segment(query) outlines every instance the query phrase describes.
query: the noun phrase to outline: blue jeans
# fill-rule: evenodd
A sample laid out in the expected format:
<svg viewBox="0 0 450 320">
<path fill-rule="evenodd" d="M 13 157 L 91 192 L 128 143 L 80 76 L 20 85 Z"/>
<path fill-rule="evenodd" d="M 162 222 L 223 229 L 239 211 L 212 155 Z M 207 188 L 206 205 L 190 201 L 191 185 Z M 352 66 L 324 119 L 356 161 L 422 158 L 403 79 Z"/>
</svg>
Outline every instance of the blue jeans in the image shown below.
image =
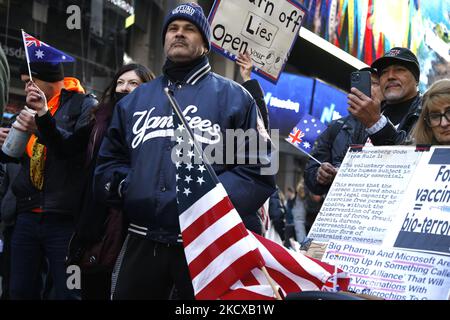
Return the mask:
<svg viewBox="0 0 450 320">
<path fill-rule="evenodd" d="M 74 229 L 74 223 L 72 219 L 55 214 L 37 213 L 22 213 L 18 215 L 12 236 L 11 243 L 11 265 L 10 296 L 12 300 L 31 299 L 39 299 L 41 286 L 42 269 L 45 259 L 48 265 L 48 274 L 51 278 L 53 287 L 53 294 L 52 298 L 59 300 L 74 299 L 79 299 L 80 293 L 77 289 L 70 290 L 67 286 L 67 277 L 71 275 L 66 273 L 65 259 L 69 242 Z"/>
</svg>

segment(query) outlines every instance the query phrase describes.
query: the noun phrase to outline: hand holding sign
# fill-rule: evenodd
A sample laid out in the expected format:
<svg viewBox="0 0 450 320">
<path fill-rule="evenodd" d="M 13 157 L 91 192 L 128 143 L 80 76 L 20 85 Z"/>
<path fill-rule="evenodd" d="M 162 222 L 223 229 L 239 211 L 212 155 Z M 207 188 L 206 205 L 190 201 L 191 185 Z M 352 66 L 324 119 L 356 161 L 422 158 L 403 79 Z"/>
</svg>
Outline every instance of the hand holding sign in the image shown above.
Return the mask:
<svg viewBox="0 0 450 320">
<path fill-rule="evenodd" d="M 256 72 L 271 82 L 276 83 L 288 58 L 291 49 L 297 37 L 303 19 L 307 11 L 296 1 L 275 0 L 271 1 L 242 1 L 234 0 L 220 1 L 216 0 L 209 17 L 212 33 L 212 45 L 213 49 L 233 60 L 241 53 L 248 52 L 254 63 Z"/>
<path fill-rule="evenodd" d="M 236 62 L 240 67 L 240 74 L 244 82 L 247 81 L 251 79 L 250 77 L 252 69 L 253 69 L 252 60 L 249 53 L 245 51 L 244 55 L 243 53 L 239 53 L 239 55 L 237 59 L 236 58 Z"/>
</svg>

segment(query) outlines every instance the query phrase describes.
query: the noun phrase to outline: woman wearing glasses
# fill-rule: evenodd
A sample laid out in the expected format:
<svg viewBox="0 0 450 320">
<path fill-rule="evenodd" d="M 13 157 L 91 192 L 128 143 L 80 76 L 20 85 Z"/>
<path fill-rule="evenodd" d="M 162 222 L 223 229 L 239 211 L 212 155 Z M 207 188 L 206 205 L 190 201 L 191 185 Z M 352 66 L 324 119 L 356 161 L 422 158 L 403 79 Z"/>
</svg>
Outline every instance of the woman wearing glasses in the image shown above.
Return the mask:
<svg viewBox="0 0 450 320">
<path fill-rule="evenodd" d="M 416 125 L 411 134 L 416 144 L 427 144 L 450 145 L 450 79 L 441 79 L 443 80 L 436 81 L 427 91 L 423 97 L 422 104 L 422 109 L 420 117 Z"/>
</svg>

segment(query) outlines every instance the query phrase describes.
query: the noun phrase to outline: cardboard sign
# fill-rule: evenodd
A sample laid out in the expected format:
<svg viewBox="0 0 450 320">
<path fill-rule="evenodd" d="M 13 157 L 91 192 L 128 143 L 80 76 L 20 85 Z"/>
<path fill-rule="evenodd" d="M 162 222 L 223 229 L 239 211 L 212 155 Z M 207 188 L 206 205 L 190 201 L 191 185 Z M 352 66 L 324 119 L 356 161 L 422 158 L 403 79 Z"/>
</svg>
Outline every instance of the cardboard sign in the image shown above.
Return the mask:
<svg viewBox="0 0 450 320">
<path fill-rule="evenodd" d="M 442 256 L 377 246 L 372 246 L 359 244 L 330 241 L 323 256 L 322 261 L 335 265 L 348 272 L 351 278 L 349 290 L 356 293 L 368 294 L 390 300 L 446 300 L 450 298 L 450 256 Z"/>
<path fill-rule="evenodd" d="M 390 226 L 398 213 L 398 208 L 411 178 L 416 171 L 416 167 L 422 153 L 416 152 L 415 147 L 411 146 L 398 147 L 394 146 L 385 146 L 383 147 L 365 147 L 360 151 L 353 152 L 349 150 L 344 160 L 309 233 L 307 238 L 312 238 L 316 242 L 326 242 L 332 240 L 381 245 Z"/>
<path fill-rule="evenodd" d="M 285 65 L 298 34 L 307 10 L 294 0 L 274 0 L 270 1 L 252 0 L 216 0 L 208 18 L 211 26 L 211 42 L 213 49 L 234 61 L 239 53 L 249 52 L 253 61 L 255 72 L 271 82 L 276 83 Z"/>
</svg>

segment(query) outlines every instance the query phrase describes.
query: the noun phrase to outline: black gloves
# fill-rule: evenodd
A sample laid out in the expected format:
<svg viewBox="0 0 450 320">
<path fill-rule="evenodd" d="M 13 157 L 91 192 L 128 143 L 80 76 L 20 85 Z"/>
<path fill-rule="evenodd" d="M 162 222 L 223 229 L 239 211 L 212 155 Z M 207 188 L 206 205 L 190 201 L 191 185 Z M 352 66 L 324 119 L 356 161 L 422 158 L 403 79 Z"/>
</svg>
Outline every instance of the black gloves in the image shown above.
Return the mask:
<svg viewBox="0 0 450 320">
<path fill-rule="evenodd" d="M 107 192 L 106 201 L 107 205 L 114 207 L 119 208 L 122 206 L 122 202 L 123 192 L 125 186 L 124 184 L 124 180 L 126 177 L 126 175 L 122 173 L 118 172 L 114 172 L 113 176 L 110 182 L 108 182 L 105 186 L 106 194 Z"/>
</svg>

